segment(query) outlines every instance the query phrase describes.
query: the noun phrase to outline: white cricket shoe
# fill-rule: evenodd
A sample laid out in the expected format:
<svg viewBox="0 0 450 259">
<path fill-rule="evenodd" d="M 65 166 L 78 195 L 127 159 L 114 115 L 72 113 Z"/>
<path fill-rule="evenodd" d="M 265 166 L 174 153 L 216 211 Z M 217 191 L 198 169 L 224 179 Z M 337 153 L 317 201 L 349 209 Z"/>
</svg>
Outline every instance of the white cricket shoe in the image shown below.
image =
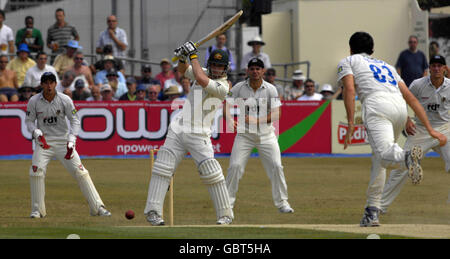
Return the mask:
<svg viewBox="0 0 450 259">
<path fill-rule="evenodd" d="M 149 223 L 154 226 L 160 226 L 165 225 L 165 223 L 161 216 L 155 211 L 149 211 L 146 218 Z"/>
<path fill-rule="evenodd" d="M 102 206 L 98 209 L 98 213 L 97 216 L 104 217 L 110 217 L 112 214 Z"/>
<path fill-rule="evenodd" d="M 41 213 L 37 211 L 33 211 L 30 216 L 30 218 L 43 218 L 41 214 L 39 214 Z"/>
<path fill-rule="evenodd" d="M 406 166 L 408 169 L 408 175 L 411 179 L 413 184 L 419 184 L 423 178 L 423 172 L 422 168 L 420 164 L 420 161 L 423 157 L 423 151 L 421 147 L 416 145 L 410 150 L 412 151 L 407 151 L 405 154 L 405 162 Z"/>
<path fill-rule="evenodd" d="M 223 216 L 219 218 L 216 223 L 218 225 L 228 225 L 232 223 L 232 221 L 231 217 L 227 216 Z"/>
<path fill-rule="evenodd" d="M 283 207 L 278 208 L 279 212 L 282 213 L 294 213 L 294 209 L 291 208 L 289 204 L 285 205 L 281 206 Z"/>
</svg>

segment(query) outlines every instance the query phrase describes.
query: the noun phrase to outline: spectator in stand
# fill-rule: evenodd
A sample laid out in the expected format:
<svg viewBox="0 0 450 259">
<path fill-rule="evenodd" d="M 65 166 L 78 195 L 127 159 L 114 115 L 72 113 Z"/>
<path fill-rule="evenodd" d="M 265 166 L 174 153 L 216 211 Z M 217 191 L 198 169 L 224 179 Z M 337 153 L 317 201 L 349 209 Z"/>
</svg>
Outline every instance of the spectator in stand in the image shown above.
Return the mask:
<svg viewBox="0 0 450 259">
<path fill-rule="evenodd" d="M 0 102 L 5 102 L 12 101 L 14 102 L 19 100 L 18 91 L 17 93 L 18 86 L 16 72 L 13 71 L 7 68 L 8 61 L 8 57 L 4 54 L 0 55 Z"/>
<path fill-rule="evenodd" d="M 104 62 L 105 62 L 104 58 L 107 57 L 109 58 L 107 59 L 113 59 L 114 61 L 114 68 L 119 71 L 123 74 L 125 73 L 124 66 L 123 62 L 120 60 L 114 58 L 113 55 L 113 50 L 112 45 L 108 45 L 110 44 L 103 46 L 103 59 L 102 59 L 98 61 L 93 65 L 90 66 L 92 74 L 96 74 L 98 70 L 99 71 L 104 70 Z"/>
<path fill-rule="evenodd" d="M 154 84 L 156 85 L 149 85 L 147 89 L 148 95 L 148 101 L 153 101 L 153 102 L 157 101 L 161 101 L 158 98 L 159 92 L 160 94 L 161 89 L 160 85 Z"/>
<path fill-rule="evenodd" d="M 140 79 L 136 82 L 139 84 L 160 84 L 160 81 L 152 77 L 152 70 L 151 65 L 147 64 L 143 64 L 141 70 L 141 79 Z"/>
<path fill-rule="evenodd" d="M 165 81 L 170 79 L 174 78 L 174 75 L 172 71 L 172 66 L 171 62 L 167 59 L 162 59 L 160 63 L 161 71 L 160 73 L 155 76 L 155 79 L 159 80 L 161 86 L 163 87 L 165 83 Z"/>
<path fill-rule="evenodd" d="M 72 93 L 74 92 L 69 90 L 71 89 L 67 88 L 63 90 L 63 94 L 64 94 L 68 96 L 72 99 Z"/>
<path fill-rule="evenodd" d="M 114 69 L 115 64 L 115 60 L 113 56 L 105 56 L 103 60 L 104 60 L 104 69 L 100 71 L 97 72 L 94 79 L 95 84 L 104 84 L 108 83 L 107 76 L 108 71 L 112 69 Z M 126 84 L 126 78 L 120 71 L 114 70 L 117 71 L 118 77 L 118 81 L 122 83 L 123 83 L 124 87 Z M 125 92 L 127 91 L 125 87 Z"/>
<path fill-rule="evenodd" d="M 323 98 L 323 100 L 331 100 L 336 99 L 336 97 L 341 93 L 337 94 L 333 89 L 333 85 L 332 87 L 330 84 L 324 84 L 321 89 L 320 94 L 322 94 Z"/>
<path fill-rule="evenodd" d="M 55 69 L 51 66 L 47 64 L 48 57 L 46 53 L 44 52 L 39 52 L 36 57 L 36 65 L 27 70 L 24 81 L 23 85 L 28 86 L 30 86 L 34 88 L 39 88 L 41 83 L 41 76 L 46 72 L 51 72 L 56 75 L 57 74 Z M 56 79 L 58 84 L 60 83 L 58 77 Z"/>
<path fill-rule="evenodd" d="M 56 90 L 59 92 L 64 92 L 65 89 L 68 89 L 70 93 L 74 91 L 75 90 L 74 83 L 76 76 L 74 72 L 70 70 L 68 71 L 67 71 L 63 74 L 62 79 L 58 85 L 57 83 Z"/>
<path fill-rule="evenodd" d="M 90 95 L 85 89 L 86 85 L 85 86 L 85 81 L 81 79 L 79 79 L 75 81 L 75 91 L 72 92 L 72 99 L 75 100 L 80 101 L 84 101 L 91 96 Z"/>
<path fill-rule="evenodd" d="M 101 101 L 102 99 L 102 97 L 100 91 L 100 86 L 98 85 L 94 85 L 91 90 L 91 96 L 86 99 L 86 101 Z"/>
<path fill-rule="evenodd" d="M 107 71 L 107 80 L 109 85 L 110 85 L 114 92 L 114 97 L 115 99 L 119 99 L 122 95 L 128 92 L 128 90 L 126 84 L 127 83 L 120 82 L 118 73 L 120 73 L 113 68 Z"/>
<path fill-rule="evenodd" d="M 6 54 L 10 53 L 10 54 L 14 53 L 14 36 L 13 31 L 10 27 L 3 23 L 6 17 L 5 14 L 4 10 L 0 10 L 0 54 Z"/>
<path fill-rule="evenodd" d="M 178 70 L 178 66 L 174 66 L 172 70 L 173 72 L 174 77 L 170 79 L 166 80 L 163 86 L 163 90 L 161 91 L 164 91 L 170 87 L 174 85 L 178 87 L 180 93 L 183 92 L 183 88 L 181 84 L 181 79 L 182 75 L 181 74 Z"/>
<path fill-rule="evenodd" d="M 305 81 L 304 88 L 305 89 L 303 95 L 298 98 L 297 100 L 300 101 L 319 101 L 323 99 L 323 98 L 322 94 L 316 92 L 315 87 L 315 83 L 312 79 L 308 79 Z"/>
<path fill-rule="evenodd" d="M 167 101 L 171 101 L 171 102 L 178 98 L 182 95 L 182 93 L 178 87 L 178 86 L 173 85 L 164 90 L 164 95 L 167 96 Z"/>
<path fill-rule="evenodd" d="M 304 83 L 306 79 L 306 78 L 303 74 L 303 70 L 295 70 L 292 77 L 293 83 L 293 84 L 285 89 L 285 100 L 296 100 L 303 94 L 304 90 Z"/>
<path fill-rule="evenodd" d="M 118 23 L 117 17 L 113 15 L 107 16 L 107 28 L 105 31 L 101 32 L 99 38 L 97 42 L 96 51 L 99 54 L 103 54 L 103 47 L 106 45 L 111 45 L 113 50 L 113 56 L 118 57 L 126 57 L 126 50 L 128 46 L 127 37 L 126 33 L 122 28 L 117 27 Z"/>
<path fill-rule="evenodd" d="M 55 59 L 53 63 L 53 66 L 57 72 L 59 77 L 61 78 L 65 71 L 69 70 L 74 64 L 74 56 L 77 51 L 82 49 L 82 48 L 77 41 L 70 40 L 65 47 L 65 53 L 58 55 Z"/>
<path fill-rule="evenodd" d="M 17 53 L 17 57 L 16 57 L 8 63 L 7 68 L 8 69 L 15 71 L 17 75 L 17 82 L 20 87 L 23 83 L 25 79 L 26 72 L 32 67 L 36 65 L 35 61 L 29 57 L 30 52 L 27 45 L 25 44 L 21 44 L 18 49 Z"/>
<path fill-rule="evenodd" d="M 221 49 L 228 53 L 228 57 L 229 55 L 230 70 L 233 71 L 236 69 L 236 65 L 234 61 L 233 56 L 229 49 L 225 46 L 227 39 L 226 35 L 227 34 L 223 33 L 217 36 L 216 37 L 216 45 L 209 46 L 206 51 L 205 55 L 204 68 L 205 66 L 206 68 L 208 59 L 209 59 L 210 53 L 216 49 Z"/>
<path fill-rule="evenodd" d="M 59 7 L 55 12 L 55 17 L 56 21 L 53 25 L 48 28 L 47 35 L 46 43 L 48 48 L 52 50 L 52 54 L 60 54 L 64 53 L 65 46 L 68 46 L 69 41 L 72 40 L 79 41 L 79 36 L 76 28 L 65 21 L 65 11 Z M 56 69 L 56 65 L 54 64 L 54 65 Z"/>
<path fill-rule="evenodd" d="M 102 101 L 117 101 L 116 97 L 115 99 L 114 96 L 114 92 L 110 85 L 108 84 L 103 84 L 100 88 L 101 95 L 102 97 Z"/>
<path fill-rule="evenodd" d="M 418 45 L 418 38 L 413 35 L 409 37 L 408 43 L 409 47 L 405 50 L 401 52 L 399 56 L 396 64 L 396 68 L 398 73 L 404 81 L 408 88 L 413 80 L 423 77 L 427 75 L 428 64 L 427 59 L 424 53 L 417 49 Z"/>
<path fill-rule="evenodd" d="M 241 64 L 241 69 L 243 68 L 247 68 L 247 66 L 250 60 L 254 58 L 257 58 L 263 61 L 266 69 L 271 67 L 270 57 L 265 53 L 261 51 L 262 46 L 264 46 L 266 42 L 262 41 L 262 40 L 260 36 L 256 36 L 256 37 L 249 41 L 247 44 L 252 47 L 252 51 L 246 53 L 242 59 Z"/>
<path fill-rule="evenodd" d="M 136 99 L 136 91 L 137 83 L 134 77 L 130 77 L 126 79 L 126 84 L 128 91 L 128 92 L 122 95 L 119 99 L 119 100 L 130 101 L 135 101 Z"/>
<path fill-rule="evenodd" d="M 23 102 L 27 102 L 32 96 L 36 94 L 35 88 L 34 87 L 22 85 L 18 90 L 19 96 L 19 101 Z"/>
<path fill-rule="evenodd" d="M 69 70 L 73 71 L 77 77 L 78 77 L 82 76 L 88 83 L 89 91 L 94 86 L 94 82 L 93 77 L 91 71 L 88 66 L 84 65 L 84 55 L 82 52 L 78 51 L 74 54 L 74 65 L 67 70 Z"/>
<path fill-rule="evenodd" d="M 439 45 L 438 42 L 434 41 L 432 41 L 431 43 L 430 41 L 429 48 L 429 56 L 430 58 L 437 55 L 440 55 Z"/>
<path fill-rule="evenodd" d="M 136 93 L 136 101 L 144 101 L 149 100 L 146 97 L 147 92 L 146 89 L 147 91 L 146 85 L 142 84 L 141 84 L 137 86 Z"/>
<path fill-rule="evenodd" d="M 284 87 L 280 85 L 275 82 L 276 76 L 276 70 L 273 68 L 268 68 L 266 71 L 264 80 L 273 85 L 274 85 L 277 90 L 279 98 L 281 101 L 284 100 Z"/>
<path fill-rule="evenodd" d="M 27 44 L 31 52 L 35 53 L 43 51 L 44 43 L 42 35 L 40 30 L 34 28 L 34 18 L 31 16 L 27 16 L 25 19 L 25 28 L 18 30 L 16 35 L 15 42 L 16 47 L 20 47 L 18 46 L 23 43 Z"/>
</svg>

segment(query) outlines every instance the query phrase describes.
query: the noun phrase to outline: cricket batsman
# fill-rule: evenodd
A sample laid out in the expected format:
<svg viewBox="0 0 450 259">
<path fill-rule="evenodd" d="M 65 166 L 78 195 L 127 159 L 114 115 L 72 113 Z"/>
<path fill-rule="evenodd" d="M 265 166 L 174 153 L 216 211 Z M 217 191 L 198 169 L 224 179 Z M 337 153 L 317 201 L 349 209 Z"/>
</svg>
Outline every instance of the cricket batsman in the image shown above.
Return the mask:
<svg viewBox="0 0 450 259">
<path fill-rule="evenodd" d="M 450 107 L 450 79 L 446 78 L 444 74 L 447 69 L 446 64 L 446 59 L 442 56 L 438 55 L 430 58 L 429 67 L 430 75 L 413 81 L 409 88 L 411 92 L 419 101 L 424 109 L 433 129 L 443 133 L 449 138 L 450 136 L 450 117 L 449 113 Z M 440 154 L 445 163 L 445 171 L 450 173 L 450 144 L 448 143 L 441 147 L 433 138 L 428 135 L 425 127 L 420 120 L 415 119 L 416 124 L 409 117 L 406 125 L 406 129 L 408 136 L 404 149 L 409 151 L 414 145 L 419 145 L 426 154 L 431 148 Z M 402 170 L 398 169 L 392 171 L 384 188 L 381 206 L 381 212 L 386 213 L 388 207 L 400 193 L 401 189 L 409 175 L 407 170 Z M 413 178 L 413 184 L 418 184 L 422 179 L 422 174 L 417 178 Z"/>
<path fill-rule="evenodd" d="M 207 63 L 207 71 L 205 72 L 198 61 L 197 48 L 193 42 L 187 42 L 175 50 L 175 56 L 179 58 L 178 69 L 185 77 L 195 81 L 189 93 L 182 109 L 171 121 L 164 145 L 159 150 L 153 166 L 146 205 L 144 212 L 149 223 L 155 226 L 166 224 L 162 218 L 163 204 L 171 179 L 178 164 L 189 151 L 196 164 L 202 181 L 207 187 L 215 208 L 217 219 L 216 223 L 222 225 L 231 223 L 233 219 L 233 214 L 225 181 L 221 166 L 215 158 L 211 140 L 211 125 L 217 109 L 221 108 L 223 101 L 226 97 L 229 90 L 227 79 L 227 72 L 229 64 L 229 58 L 226 52 L 218 49 L 212 52 Z M 186 62 L 189 58 L 191 66 Z"/>
<path fill-rule="evenodd" d="M 248 79 L 237 84 L 230 90 L 231 94 L 231 98 L 227 98 L 225 107 L 227 124 L 234 128 L 237 127 L 237 132 L 232 149 L 226 181 L 232 207 L 234 206 L 238 189 L 239 181 L 243 176 L 247 162 L 254 148 L 257 148 L 260 158 L 272 185 L 272 196 L 275 205 L 281 213 L 293 213 L 294 211 L 288 203 L 288 199 L 287 186 L 281 161 L 281 154 L 274 128 L 272 123 L 278 121 L 280 117 L 280 110 L 281 104 L 277 90 L 273 85 L 263 80 L 265 69 L 264 62 L 258 58 L 254 58 L 249 61 L 247 71 Z M 230 108 L 233 104 L 238 106 L 239 111 L 239 117 L 237 124 L 231 116 Z"/>
<path fill-rule="evenodd" d="M 30 99 L 27 106 L 26 125 L 28 130 L 32 135 L 36 143 L 36 147 L 32 157 L 32 165 L 29 169 L 31 193 L 31 218 L 42 218 L 46 216 L 45 197 L 45 181 L 47 166 L 51 159 L 56 157 L 77 181 L 83 194 L 88 202 L 91 216 L 111 216 L 111 214 L 105 207 L 91 179 L 88 171 L 82 164 L 79 155 L 75 149 L 76 137 L 80 129 L 80 122 L 72 100 L 66 95 L 56 91 L 56 75 L 50 72 L 46 72 L 41 77 L 41 84 L 43 91 Z M 69 128 L 65 118 L 69 120 L 70 124 Z"/>
<path fill-rule="evenodd" d="M 446 136 L 433 129 L 422 106 L 416 98 L 409 90 L 394 68 L 390 65 L 381 60 L 376 59 L 371 56 L 374 46 L 373 38 L 367 32 L 356 32 L 350 38 L 349 42 L 351 55 L 341 60 L 338 66 L 338 81 L 341 81 L 344 87 L 343 93 L 348 122 L 348 130 L 344 144 L 344 150 L 349 146 L 354 129 L 355 91 L 361 100 L 364 125 L 367 131 L 369 141 L 373 154 L 370 180 L 367 192 L 367 200 L 363 216 L 360 222 L 361 227 L 379 226 L 379 212 L 381 208 L 381 200 L 386 177 L 386 168 L 399 165 L 408 170 L 413 177 L 418 177 L 422 172 L 420 161 L 423 155 L 422 147 L 416 145 L 409 151 L 404 150 L 395 142 L 403 129 L 407 120 L 407 104 L 411 107 L 429 135 L 438 140 L 441 146 L 445 145 L 447 141 Z"/>
</svg>

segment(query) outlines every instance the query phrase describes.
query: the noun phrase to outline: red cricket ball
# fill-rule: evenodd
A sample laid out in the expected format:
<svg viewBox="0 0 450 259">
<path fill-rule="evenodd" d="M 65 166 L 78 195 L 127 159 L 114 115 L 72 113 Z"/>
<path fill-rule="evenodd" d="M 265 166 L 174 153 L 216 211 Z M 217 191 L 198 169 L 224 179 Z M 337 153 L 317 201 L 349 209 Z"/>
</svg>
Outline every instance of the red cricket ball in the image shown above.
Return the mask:
<svg viewBox="0 0 450 259">
<path fill-rule="evenodd" d="M 133 210 L 129 210 L 125 213 L 125 217 L 130 220 L 134 218 L 135 216 L 135 214 Z"/>
</svg>

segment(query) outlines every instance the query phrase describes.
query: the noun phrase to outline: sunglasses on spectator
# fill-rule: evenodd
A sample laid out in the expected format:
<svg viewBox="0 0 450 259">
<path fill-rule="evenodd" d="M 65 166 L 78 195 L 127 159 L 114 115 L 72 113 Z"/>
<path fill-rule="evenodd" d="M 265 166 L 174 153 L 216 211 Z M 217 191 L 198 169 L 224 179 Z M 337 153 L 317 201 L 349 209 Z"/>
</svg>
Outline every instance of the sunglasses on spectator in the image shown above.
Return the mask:
<svg viewBox="0 0 450 259">
<path fill-rule="evenodd" d="M 75 57 L 75 60 L 83 60 L 85 58 Z"/>
</svg>

